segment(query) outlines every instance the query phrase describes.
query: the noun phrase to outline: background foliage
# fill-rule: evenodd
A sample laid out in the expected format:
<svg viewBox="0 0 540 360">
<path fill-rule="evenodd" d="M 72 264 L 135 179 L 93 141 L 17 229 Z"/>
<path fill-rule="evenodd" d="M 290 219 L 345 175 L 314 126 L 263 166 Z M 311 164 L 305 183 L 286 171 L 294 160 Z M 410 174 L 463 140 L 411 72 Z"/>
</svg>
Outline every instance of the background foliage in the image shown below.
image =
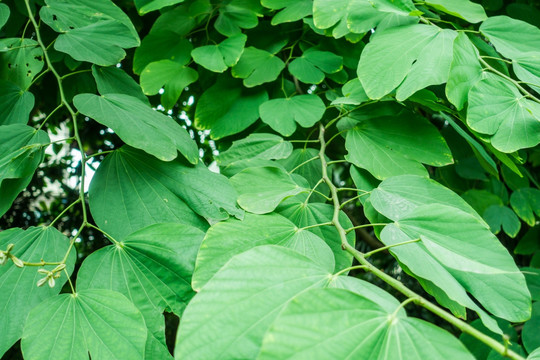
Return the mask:
<svg viewBox="0 0 540 360">
<path fill-rule="evenodd" d="M 539 1 L 361 0 L 134 0 L 10 0 L 0 2 L 0 305 L 0 355 L 6 359 L 108 359 L 321 358 L 456 359 L 540 358 L 539 252 L 540 74 L 540 5 Z"/>
</svg>

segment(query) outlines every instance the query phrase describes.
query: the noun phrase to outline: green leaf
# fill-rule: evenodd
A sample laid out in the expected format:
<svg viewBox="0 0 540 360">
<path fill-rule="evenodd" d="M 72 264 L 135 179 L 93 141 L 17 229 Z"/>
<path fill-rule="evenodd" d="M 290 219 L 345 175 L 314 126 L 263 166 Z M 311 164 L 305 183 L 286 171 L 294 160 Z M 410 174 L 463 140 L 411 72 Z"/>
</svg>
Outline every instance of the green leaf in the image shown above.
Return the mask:
<svg viewBox="0 0 540 360">
<path fill-rule="evenodd" d="M 495 47 L 499 53 L 506 57 L 511 59 L 520 58 L 525 54 L 539 52 L 540 46 L 540 29 L 523 21 L 514 19 L 507 16 L 493 16 L 485 20 L 480 27 L 480 31 L 484 34 Z"/>
<path fill-rule="evenodd" d="M 296 130 L 296 123 L 305 128 L 312 126 L 321 119 L 326 109 L 324 102 L 316 95 L 299 95 L 288 98 L 272 99 L 260 105 L 259 110 L 261 120 L 269 125 L 274 130 L 285 136 L 291 136 Z"/>
<path fill-rule="evenodd" d="M 453 162 L 452 156 L 446 143 L 435 127 L 424 118 L 405 114 L 400 117 L 383 117 L 362 121 L 351 130 L 347 132 L 345 148 L 350 152 L 346 155 L 346 159 L 361 168 L 368 170 L 372 175 L 381 180 L 396 175 L 406 174 L 427 175 L 427 171 L 421 163 L 437 166 L 449 165 Z M 417 142 L 420 137 L 423 142 Z"/>
<path fill-rule="evenodd" d="M 17 196 L 30 182 L 35 171 L 43 159 L 44 150 L 44 146 L 50 142 L 48 135 L 44 131 L 20 124 L 13 124 L 0 126 L 0 216 L 6 213 Z"/>
<path fill-rule="evenodd" d="M 0 29 L 6 24 L 9 18 L 10 14 L 10 10 L 9 6 L 3 3 L 1 4 L 0 5 Z"/>
<path fill-rule="evenodd" d="M 27 89 L 36 75 L 41 71 L 44 65 L 43 56 L 43 51 L 35 40 L 23 38 L 8 38 L 4 39 L 0 39 L 0 78 L 11 82 L 18 85 L 22 89 Z"/>
<path fill-rule="evenodd" d="M 27 124 L 29 119 L 30 113 L 34 106 L 35 99 L 33 94 L 20 88 L 17 84 L 8 81 L 0 80 L 0 125 L 21 124 Z"/>
<path fill-rule="evenodd" d="M 196 48 L 190 53 L 196 63 L 213 72 L 224 72 L 229 67 L 236 65 L 242 55 L 247 38 L 246 35 L 240 33 L 224 40 L 220 43 L 216 45 L 207 45 Z"/>
<path fill-rule="evenodd" d="M 185 129 L 178 124 L 175 120 L 154 110 L 135 97 L 123 94 L 108 94 L 100 96 L 92 94 L 80 94 L 74 97 L 74 104 L 81 113 L 92 118 L 102 124 L 111 128 L 127 144 L 141 149 L 161 160 L 168 161 L 175 159 L 179 150 L 191 163 L 196 164 L 199 156 L 197 146 Z"/>
<path fill-rule="evenodd" d="M 261 133 L 254 133 L 249 135 L 245 138 L 234 142 L 230 148 L 215 157 L 219 166 L 226 166 L 246 158 L 271 160 L 288 158 L 291 154 L 293 150 L 292 144 L 279 136 L 273 134 Z"/>
<path fill-rule="evenodd" d="M 520 269 L 524 274 L 530 291 L 532 296 L 533 301 L 537 301 L 540 300 L 540 269 L 526 267 Z"/>
<path fill-rule="evenodd" d="M 513 209 L 518 216 L 529 225 L 534 226 L 536 222 L 534 214 L 540 217 L 540 190 L 532 188 L 523 188 L 513 192 L 510 198 L 510 203 Z"/>
<path fill-rule="evenodd" d="M 378 99 L 386 95 L 399 86 L 397 94 L 397 100 L 403 100 L 417 91 L 428 86 L 444 83 L 448 79 L 452 55 L 452 46 L 457 33 L 447 29 L 442 30 L 435 27 L 422 24 L 407 25 L 383 30 L 365 47 L 358 65 L 358 75 L 367 95 L 372 99 Z"/>
<path fill-rule="evenodd" d="M 520 240 L 516 247 L 514 249 L 514 254 L 527 255 L 531 255 L 535 253 L 540 247 L 540 226 L 535 226 L 530 228 Z"/>
<path fill-rule="evenodd" d="M 296 357 L 306 359 L 354 359 L 358 358 L 381 359 L 437 359 L 442 360 L 453 358 L 473 360 L 474 358 L 460 342 L 449 333 L 423 320 L 408 317 L 404 314 L 394 314 L 384 309 L 371 299 L 340 289 L 312 289 L 299 295 L 284 308 L 265 335 L 258 359 L 282 359 Z"/>
<path fill-rule="evenodd" d="M 479 54 L 476 48 L 469 39 L 465 33 L 460 33 L 455 39 L 453 47 L 453 59 L 450 68 L 450 73 L 446 87 L 446 94 L 451 103 L 455 105 L 458 110 L 462 109 L 467 101 L 469 91 L 477 81 L 481 79 L 482 72 L 482 68 L 478 60 Z"/>
<path fill-rule="evenodd" d="M 467 21 L 471 23 L 476 23 L 481 22 L 487 19 L 487 16 L 482 5 L 472 2 L 468 0 L 454 0 L 450 1 L 446 0 L 429 0 L 425 3 L 433 8 L 454 16 L 458 17 Z"/>
<path fill-rule="evenodd" d="M 0 328 L 2 332 L 0 339 L 0 358 L 21 337 L 26 319 L 30 311 L 36 306 L 45 300 L 58 294 L 67 280 L 64 272 L 60 273 L 61 277 L 56 280 L 56 285 L 52 288 L 47 285 L 39 287 L 35 284 L 45 276 L 37 272 L 37 268 L 26 266 L 22 268 L 16 267 L 12 261 L 8 260 L 7 264 L 0 266 L 0 306 L 2 313 L 0 320 Z M 5 250 L 9 244 L 14 244 L 12 254 L 18 258 L 27 262 L 39 262 L 43 260 L 50 262 L 60 262 L 64 257 L 69 247 L 69 241 L 64 235 L 54 228 L 50 227 L 31 227 L 26 230 L 15 228 L 5 230 L 0 233 L 0 249 Z M 71 274 L 75 264 L 75 251 L 71 251 L 66 263 L 66 270 Z M 42 267 L 49 271 L 53 270 L 56 266 L 49 265 Z"/>
<path fill-rule="evenodd" d="M 261 4 L 265 7 L 275 10 L 284 9 L 272 17 L 271 25 L 277 25 L 282 23 L 293 22 L 304 18 L 312 14 L 313 1 L 309 0 L 302 0 L 291 2 L 287 0 L 262 0 Z"/>
<path fill-rule="evenodd" d="M 515 213 L 509 208 L 505 206 L 497 205 L 492 205 L 483 213 L 483 217 L 490 226 L 491 230 L 494 234 L 498 234 L 502 228 L 506 234 L 512 238 L 516 237 L 521 227 L 521 223 Z"/>
<path fill-rule="evenodd" d="M 184 2 L 184 0 L 135 0 L 135 5 L 138 11 L 139 15 L 143 15 L 150 12 L 161 9 L 165 7 L 173 5 Z"/>
<path fill-rule="evenodd" d="M 322 266 L 293 250 L 273 245 L 258 246 L 235 256 L 214 275 L 189 303 L 183 315 L 178 331 L 175 350 L 175 358 L 205 359 L 214 358 L 219 353 L 221 358 L 251 359 L 257 356 L 264 334 L 285 304 L 306 289 L 330 286 L 339 286 L 331 275 L 333 264 Z"/>
<path fill-rule="evenodd" d="M 293 249 L 317 263 L 334 268 L 334 257 L 330 249 L 319 236 L 308 230 L 300 230 L 295 224 L 285 217 L 275 213 L 262 215 L 247 214 L 242 221 L 232 219 L 213 225 L 207 232 L 199 251 L 192 283 L 194 289 L 198 291 L 234 256 L 255 247 L 263 245 L 278 245 Z M 330 245 L 331 239 L 324 239 Z"/>
<path fill-rule="evenodd" d="M 278 167 L 273 167 L 268 166 L 264 167 L 256 167 L 243 170 L 230 178 L 231 183 L 239 194 L 238 199 L 238 203 L 244 210 L 258 214 L 262 214 L 272 212 L 279 204 L 283 199 L 300 193 L 307 190 L 298 185 L 287 172 Z"/>
<path fill-rule="evenodd" d="M 258 16 L 262 15 L 261 12 L 262 8 L 259 0 L 233 0 L 228 2 L 223 6 L 219 7 L 219 15 L 214 24 L 215 29 L 220 33 L 226 36 L 232 36 L 241 32 L 241 29 L 252 29 L 258 25 Z"/>
<path fill-rule="evenodd" d="M 145 67 L 140 76 L 140 85 L 146 95 L 154 95 L 158 93 L 163 86 L 164 92 L 161 97 L 161 103 L 165 109 L 169 109 L 173 108 L 184 89 L 189 85 L 198 80 L 199 75 L 194 69 L 182 65 L 176 62 L 169 60 L 162 60 L 151 63 Z"/>
<path fill-rule="evenodd" d="M 152 224 L 164 222 L 177 222 L 194 226 L 204 230 L 208 225 L 193 212 L 205 217 L 210 223 L 226 219 L 230 214 L 241 218 L 243 212 L 236 207 L 236 192 L 224 176 L 209 171 L 204 165 L 190 166 L 179 160 L 168 162 L 162 162 L 138 150 L 125 146 L 106 157 L 100 165 L 91 182 L 89 192 L 90 209 L 97 224 L 104 230 L 119 240 L 137 230 Z"/>
<path fill-rule="evenodd" d="M 358 78 L 356 78 L 349 81 L 343 85 L 342 89 L 343 97 L 335 98 L 331 103 L 331 105 L 359 105 L 364 102 L 368 101 L 369 99 L 364 90 Z"/>
<path fill-rule="evenodd" d="M 343 58 L 331 52 L 318 50 L 314 48 L 307 49 L 309 50 L 304 51 L 301 57 L 297 58 L 290 63 L 288 68 L 290 73 L 304 83 L 317 84 L 323 81 L 325 77 L 325 73 L 330 74 L 338 73 L 343 67 Z"/>
<path fill-rule="evenodd" d="M 540 360 L 540 348 L 539 348 L 530 353 L 528 357 L 527 356 L 527 360 Z"/>
<path fill-rule="evenodd" d="M 93 253 L 85 259 L 78 273 L 77 280 L 78 289 L 106 289 L 122 293 L 139 309 L 144 317 L 149 333 L 147 344 L 146 358 L 151 359 L 148 349 L 155 345 L 161 356 L 166 355 L 170 357 L 165 342 L 165 328 L 162 313 L 167 310 L 180 316 L 185 306 L 194 294 L 191 287 L 191 279 L 198 250 L 205 234 L 200 230 L 185 224 L 165 223 L 152 225 L 128 235 L 122 242 L 120 246 L 110 245 Z"/>
<path fill-rule="evenodd" d="M 522 338 L 523 344 L 525 348 L 529 353 L 540 347 L 540 334 L 538 330 L 540 326 L 540 303 L 536 302 L 538 303 L 533 304 L 532 317 L 524 324 L 522 332 Z"/>
<path fill-rule="evenodd" d="M 244 86 L 248 87 L 252 87 L 276 80 L 279 75 L 285 66 L 284 62 L 274 54 L 254 47 L 246 47 L 239 61 L 232 69 L 232 76 L 243 79 Z"/>
<path fill-rule="evenodd" d="M 126 56 L 124 49 L 140 46 L 140 42 L 137 32 L 126 14 L 110 0 L 80 0 L 75 3 L 61 0 L 46 0 L 46 5 L 40 9 L 40 18 L 55 31 L 61 33 L 57 38 L 54 44 L 54 49 L 68 54 L 76 60 L 85 61 L 104 66 L 115 65 Z"/>
<path fill-rule="evenodd" d="M 123 70 L 121 68 L 113 67 L 101 67 L 93 65 L 92 68 L 92 75 L 96 82 L 98 91 L 101 95 L 110 94 L 123 94 L 135 97 L 147 104 L 150 105 L 147 97 L 143 93 L 141 88 L 137 82 Z"/>
<path fill-rule="evenodd" d="M 329 204 L 319 203 L 305 203 L 293 198 L 284 201 L 277 209 L 277 212 L 284 216 L 300 228 L 320 224 L 331 222 L 333 217 L 333 206 Z M 329 246 L 334 253 L 335 261 L 335 270 L 339 271 L 351 266 L 352 262 L 352 255 L 343 249 L 341 245 L 341 239 L 338 232 L 334 226 L 322 226 L 311 228 L 308 230 L 324 240 Z M 340 222 L 344 228 L 350 228 L 354 226 L 344 212 L 340 212 L 339 218 Z M 347 235 L 348 242 L 353 246 L 355 245 L 355 233 L 350 231 Z"/>
<path fill-rule="evenodd" d="M 467 124 L 474 130 L 484 134 L 492 135 L 490 139 L 491 143 L 497 150 L 507 153 L 534 146 L 540 143 L 540 104 L 525 98 L 512 83 L 496 75 L 486 75 L 483 79 L 477 82 L 469 92 L 469 104 L 467 112 Z"/>
<path fill-rule="evenodd" d="M 144 355 L 144 346 L 147 333 L 142 315 L 126 297 L 118 293 L 107 290 L 82 290 L 74 294 L 63 294 L 49 299 L 33 309 L 29 316 L 25 327 L 21 345 L 25 358 L 30 359 L 42 359 L 47 357 L 62 360 L 82 360 L 88 358 L 88 352 L 95 360 L 106 359 L 122 360 L 135 359 L 142 359 Z"/>
<path fill-rule="evenodd" d="M 540 61 L 540 52 L 536 53 L 528 53 L 524 56 L 516 59 L 512 62 L 514 71 L 517 77 L 521 80 L 527 83 L 534 90 L 538 93 L 540 92 L 540 66 L 538 65 Z"/>
<path fill-rule="evenodd" d="M 193 48 L 192 44 L 186 39 L 180 38 L 178 34 L 170 30 L 162 30 L 160 31 L 152 32 L 143 39 L 141 46 L 136 49 L 133 59 L 133 72 L 140 75 L 144 68 L 151 63 L 162 60 L 168 60 L 176 62 L 181 65 L 185 65 L 192 59 L 190 54 Z"/>
<path fill-rule="evenodd" d="M 189 2 L 175 7 L 167 11 L 163 11 L 159 17 L 154 22 L 150 31 L 150 34 L 155 34 L 164 31 L 171 31 L 182 37 L 190 32 L 199 22 L 200 18 L 212 12 L 212 7 L 209 1 L 205 0 L 198 0 L 191 3 Z"/>
<path fill-rule="evenodd" d="M 256 121 L 259 117 L 259 106 L 268 99 L 268 94 L 263 90 L 249 91 L 244 89 L 237 83 L 233 81 L 221 80 L 204 92 L 200 97 L 197 103 L 195 111 L 195 126 L 200 129 L 212 130 L 210 134 L 213 139 L 217 139 L 234 134 L 244 130 Z"/>
</svg>

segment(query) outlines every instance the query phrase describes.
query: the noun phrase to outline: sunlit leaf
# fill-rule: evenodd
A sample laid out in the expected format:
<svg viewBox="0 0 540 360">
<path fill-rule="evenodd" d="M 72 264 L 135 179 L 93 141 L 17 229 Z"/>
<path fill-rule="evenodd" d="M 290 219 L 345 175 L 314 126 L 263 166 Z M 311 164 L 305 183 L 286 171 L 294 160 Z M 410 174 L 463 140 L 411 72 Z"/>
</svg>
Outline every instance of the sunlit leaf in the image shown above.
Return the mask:
<svg viewBox="0 0 540 360">
<path fill-rule="evenodd" d="M 318 84 L 323 81 L 325 77 L 325 73 L 329 74 L 333 74 L 341 70 L 343 66 L 343 58 L 331 52 L 318 50 L 314 48 L 311 48 L 303 52 L 302 56 L 295 59 L 289 64 L 289 72 L 299 80 L 305 83 Z"/>
<path fill-rule="evenodd" d="M 216 45 L 207 45 L 196 48 L 190 53 L 194 61 L 205 68 L 214 72 L 223 72 L 229 67 L 234 66 L 238 61 L 243 52 L 245 43 L 247 39 L 247 36 L 243 34 L 237 34 L 226 39 Z"/>
<path fill-rule="evenodd" d="M 135 0 L 134 2 L 140 15 L 143 15 L 149 12 L 161 9 L 165 7 L 180 3 L 185 0 Z"/>
<path fill-rule="evenodd" d="M 258 24 L 258 17 L 261 13 L 262 7 L 259 0 L 231 0 L 219 8 L 219 15 L 214 24 L 214 26 L 218 32 L 226 36 L 232 36 L 241 32 L 241 29 L 250 29 L 256 27 Z"/>
<path fill-rule="evenodd" d="M 252 47 L 247 47 L 244 51 L 238 63 L 233 67 L 231 72 L 234 77 L 244 79 L 243 82 L 244 86 L 248 87 L 252 87 L 276 80 L 276 79 L 284 68 L 285 64 L 281 59 L 270 52 Z"/>
<path fill-rule="evenodd" d="M 0 78 L 7 80 L 19 86 L 20 88 L 25 89 L 30 85 L 33 79 L 42 69 L 44 65 L 43 56 L 43 52 L 35 40 L 24 38 L 6 38 L 0 40 Z"/>
<path fill-rule="evenodd" d="M 275 15 L 272 19 L 271 24 L 276 25 L 283 23 L 296 21 L 301 19 L 312 14 L 313 1 L 309 0 L 302 0 L 291 2 L 287 0 L 262 0 L 261 3 L 264 6 L 273 10 L 282 10 Z"/>
<path fill-rule="evenodd" d="M 256 158 L 269 160 L 282 159 L 288 158 L 291 154 L 293 150 L 292 144 L 279 136 L 273 134 L 263 133 L 254 133 L 243 139 L 234 142 L 230 148 L 216 156 L 217 163 L 221 166 L 225 166 L 235 162 L 240 161 L 248 157 L 252 159 Z"/>
<path fill-rule="evenodd" d="M 487 19 L 487 16 L 482 5 L 472 2 L 468 0 L 427 0 L 426 4 L 436 9 L 457 17 L 464 19 L 471 23 L 476 23 L 481 22 Z"/>
</svg>

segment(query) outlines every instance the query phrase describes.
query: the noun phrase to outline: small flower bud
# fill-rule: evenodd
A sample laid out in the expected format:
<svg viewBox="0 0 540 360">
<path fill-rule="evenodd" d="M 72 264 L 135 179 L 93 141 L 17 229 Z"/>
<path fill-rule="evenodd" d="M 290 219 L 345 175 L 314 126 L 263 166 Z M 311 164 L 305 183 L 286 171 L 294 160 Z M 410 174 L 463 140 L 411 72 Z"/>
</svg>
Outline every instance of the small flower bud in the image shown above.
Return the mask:
<svg viewBox="0 0 540 360">
<path fill-rule="evenodd" d="M 41 268 L 36 271 L 39 273 L 44 274 L 48 274 L 49 272 L 49 271 L 43 268 Z"/>
<path fill-rule="evenodd" d="M 51 271 L 54 273 L 60 272 L 61 271 L 65 269 L 66 267 L 66 265 L 65 264 L 61 264 L 57 266 Z"/>
<path fill-rule="evenodd" d="M 45 277 L 37 281 L 37 285 L 38 287 L 42 287 L 48 280 L 48 279 L 49 278 Z"/>
<path fill-rule="evenodd" d="M 9 244 L 7 247 L 5 252 L 8 253 L 10 253 L 14 246 L 14 244 Z"/>
<path fill-rule="evenodd" d="M 4 251 L 0 251 L 0 265 L 5 265 L 5 264 L 7 261 L 8 257 L 6 255 Z"/>
<path fill-rule="evenodd" d="M 23 269 L 24 265 L 23 261 L 16 257 L 12 255 L 10 257 L 14 264 L 16 266 Z"/>
<path fill-rule="evenodd" d="M 48 284 L 50 288 L 54 288 L 55 284 L 55 280 L 53 276 L 49 276 L 51 277 L 48 277 Z"/>
</svg>

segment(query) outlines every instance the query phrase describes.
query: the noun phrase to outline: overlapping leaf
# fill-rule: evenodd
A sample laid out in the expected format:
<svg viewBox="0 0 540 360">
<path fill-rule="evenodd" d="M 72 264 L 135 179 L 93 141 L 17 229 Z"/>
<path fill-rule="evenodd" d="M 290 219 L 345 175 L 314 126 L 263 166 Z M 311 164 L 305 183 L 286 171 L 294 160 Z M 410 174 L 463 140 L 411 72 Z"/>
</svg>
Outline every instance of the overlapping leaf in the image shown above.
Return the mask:
<svg viewBox="0 0 540 360">
<path fill-rule="evenodd" d="M 523 188 L 513 192 L 510 198 L 510 203 L 516 214 L 530 226 L 534 226 L 536 222 L 535 214 L 540 217 L 540 190 L 532 188 Z"/>
<path fill-rule="evenodd" d="M 0 29 L 5 25 L 9 18 L 10 14 L 10 9 L 6 4 L 2 3 L 1 5 L 0 3 Z"/>
<path fill-rule="evenodd" d="M 107 359 L 122 360 L 141 359 L 144 355 L 144 347 L 147 333 L 142 315 L 137 309 L 124 295 L 108 290 L 95 289 L 81 291 L 74 294 L 64 294 L 51 298 L 34 308 L 25 327 L 21 347 L 26 359 L 42 359 L 48 357 L 61 360 L 81 360 L 88 359 L 88 352 L 95 360 L 103 360 Z"/>
<path fill-rule="evenodd" d="M 80 112 L 111 128 L 127 144 L 143 150 L 161 160 L 169 161 L 176 158 L 178 150 L 193 164 L 197 163 L 199 156 L 197 146 L 185 129 L 174 120 L 154 110 L 135 97 L 123 94 L 107 94 L 100 96 L 92 94 L 80 94 L 74 97 L 74 104 Z"/>
<path fill-rule="evenodd" d="M 143 39 L 140 47 L 136 49 L 133 59 L 133 73 L 140 74 L 147 65 L 153 62 L 163 60 L 170 60 L 178 63 L 181 65 L 185 65 L 189 62 L 191 58 L 190 54 L 193 48 L 192 44 L 187 39 L 179 38 L 179 35 L 175 32 L 169 29 L 152 32 Z"/>
<path fill-rule="evenodd" d="M 126 94 L 137 98 L 150 106 L 148 99 L 144 94 L 139 84 L 121 68 L 113 67 L 101 67 L 93 65 L 92 68 L 92 75 L 96 83 L 98 91 L 101 95 L 110 94 Z"/>
<path fill-rule="evenodd" d="M 314 48 L 306 49 L 302 54 L 302 56 L 295 59 L 290 63 L 288 68 L 290 73 L 304 83 L 314 84 L 318 84 L 324 80 L 325 74 L 335 74 L 343 68 L 343 58 L 331 52 L 318 50 Z"/>
<path fill-rule="evenodd" d="M 474 358 L 463 345 L 451 334 L 423 320 L 407 317 L 404 313 L 395 314 L 382 308 L 372 299 L 341 289 L 313 289 L 299 295 L 285 306 L 265 335 L 258 359 L 296 358 L 339 359 L 402 359 L 406 360 L 423 359 L 437 359 L 442 360 L 454 358 L 473 360 Z"/>
<path fill-rule="evenodd" d="M 46 299 L 56 296 L 60 291 L 63 285 L 67 280 L 65 273 L 60 273 L 61 277 L 56 280 L 56 286 L 52 288 L 47 285 L 37 288 L 37 283 L 44 275 L 37 272 L 37 267 L 17 268 L 10 259 L 7 264 L 0 266 L 0 306 L 2 313 L 0 320 L 0 357 L 21 337 L 26 319 L 31 310 Z M 43 260 L 49 262 L 61 262 L 69 247 L 69 240 L 56 229 L 48 227 L 31 227 L 25 230 L 18 228 L 8 229 L 0 233 L 0 249 L 5 251 L 9 244 L 14 244 L 12 254 L 23 261 L 36 263 Z M 73 250 L 67 260 L 66 268 L 70 275 L 73 270 L 76 257 Z M 42 268 L 51 271 L 55 266 L 47 265 Z"/>
<path fill-rule="evenodd" d="M 248 87 L 252 87 L 276 80 L 279 75 L 286 65 L 282 60 L 273 53 L 253 47 L 247 47 L 244 51 L 239 61 L 232 69 L 232 76 L 243 79 L 244 86 Z"/>
<path fill-rule="evenodd" d="M 240 33 L 223 40 L 220 44 L 202 46 L 195 49 L 190 53 L 194 61 L 207 69 L 214 72 L 224 72 L 229 67 L 236 65 L 242 54 L 247 37 L 246 35 Z"/>
<path fill-rule="evenodd" d="M 138 34 L 127 15 L 110 0 L 80 0 L 76 2 L 67 2 L 60 0 L 47 0 L 46 5 L 40 9 L 40 19 L 60 34 L 55 41 L 54 48 L 59 51 L 66 53 L 77 60 L 90 62 L 103 66 L 114 65 L 125 57 L 125 48 L 132 48 L 140 45 Z"/>
<path fill-rule="evenodd" d="M 228 2 L 219 8 L 219 15 L 214 24 L 214 26 L 218 32 L 226 36 L 232 36 L 241 32 L 241 29 L 250 29 L 256 27 L 258 24 L 258 17 L 261 13 L 262 7 L 259 0 L 233 0 Z"/>
<path fill-rule="evenodd" d="M 16 84 L 8 81 L 0 80 L 0 125 L 21 124 L 25 124 L 28 122 L 30 113 L 34 106 L 34 95 L 31 93 L 22 89 Z"/>
<path fill-rule="evenodd" d="M 221 166 L 226 166 L 236 162 L 241 161 L 247 158 L 268 160 L 285 159 L 289 157 L 293 151 L 293 147 L 291 143 L 276 135 L 267 133 L 254 133 L 249 135 L 245 138 L 234 142 L 230 148 L 216 156 L 217 163 Z"/>
<path fill-rule="evenodd" d="M 180 3 L 185 0 L 135 0 L 134 2 L 140 15 L 143 15 L 149 12 L 161 9 L 165 7 Z"/>
<path fill-rule="evenodd" d="M 43 56 L 43 51 L 35 40 L 24 38 L 6 38 L 0 40 L 0 78 L 11 82 L 17 85 L 22 89 L 26 89 L 31 83 L 34 77 L 40 72 L 44 65 Z"/>
<path fill-rule="evenodd" d="M 311 0 L 302 0 L 291 2 L 287 0 L 262 0 L 261 4 L 266 7 L 275 10 L 282 10 L 272 17 L 271 25 L 277 25 L 283 23 L 296 21 L 301 19 L 307 16 L 311 15 L 312 11 L 313 3 Z"/>
<path fill-rule="evenodd" d="M 471 23 L 477 23 L 486 20 L 487 16 L 482 5 L 472 2 L 468 0 L 455 0 L 451 1 L 439 0 L 427 0 L 426 4 L 438 10 L 442 11 L 446 13 L 463 19 Z"/>
</svg>

